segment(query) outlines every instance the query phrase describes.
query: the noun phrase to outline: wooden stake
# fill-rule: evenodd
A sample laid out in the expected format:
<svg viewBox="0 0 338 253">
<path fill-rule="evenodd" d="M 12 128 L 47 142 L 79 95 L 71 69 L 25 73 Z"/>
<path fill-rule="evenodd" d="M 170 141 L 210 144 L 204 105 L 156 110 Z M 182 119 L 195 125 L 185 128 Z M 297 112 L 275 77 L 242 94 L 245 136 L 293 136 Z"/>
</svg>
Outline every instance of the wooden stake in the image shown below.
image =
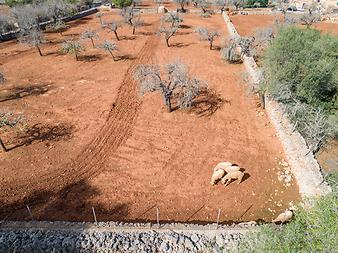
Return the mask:
<svg viewBox="0 0 338 253">
<path fill-rule="evenodd" d="M 93 206 L 92 205 L 92 209 L 94 220 L 97 224 L 97 220 L 95 210 Z"/>
<path fill-rule="evenodd" d="M 29 205 L 26 205 L 27 209 L 31 219 L 33 220 L 33 216 L 30 208 Z"/>
<path fill-rule="evenodd" d="M 218 210 L 217 223 L 216 229 L 218 229 L 220 217 L 221 209 L 219 208 Z"/>
<path fill-rule="evenodd" d="M 157 221 L 158 229 L 160 227 L 159 218 L 159 210 L 160 209 L 156 208 L 157 217 Z"/>
</svg>

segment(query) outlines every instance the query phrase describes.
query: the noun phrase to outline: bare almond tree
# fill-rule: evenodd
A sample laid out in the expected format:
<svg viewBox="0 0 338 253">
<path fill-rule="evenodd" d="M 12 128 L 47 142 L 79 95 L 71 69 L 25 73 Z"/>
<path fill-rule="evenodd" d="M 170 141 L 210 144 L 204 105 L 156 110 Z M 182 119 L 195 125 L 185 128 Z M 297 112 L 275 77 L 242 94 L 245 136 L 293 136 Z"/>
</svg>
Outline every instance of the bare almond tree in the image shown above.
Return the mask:
<svg viewBox="0 0 338 253">
<path fill-rule="evenodd" d="M 231 0 L 232 5 L 234 6 L 236 11 L 238 11 L 238 9 L 243 7 L 244 5 L 244 0 Z"/>
<path fill-rule="evenodd" d="M 117 32 L 120 27 L 121 27 L 121 23 L 115 22 L 113 22 L 108 25 L 107 26 L 110 30 L 110 31 L 114 33 L 115 36 L 118 41 L 120 40 Z"/>
<path fill-rule="evenodd" d="M 98 39 L 99 37 L 98 33 L 92 30 L 89 29 L 85 31 L 81 34 L 81 39 L 90 39 L 92 44 L 92 47 L 95 48 L 94 39 Z"/>
<path fill-rule="evenodd" d="M 175 35 L 178 30 L 180 24 L 183 20 L 179 14 L 177 13 L 166 13 L 161 19 L 161 25 L 158 31 L 159 34 L 163 34 L 166 42 L 166 44 L 169 48 L 170 46 L 169 41 L 171 37 L 175 36 Z"/>
<path fill-rule="evenodd" d="M 174 98 L 179 108 L 183 109 L 191 107 L 195 98 L 199 95 L 202 89 L 207 87 L 207 83 L 194 77 L 190 77 L 187 66 L 179 62 L 173 62 L 165 66 L 161 72 L 160 66 L 148 65 L 140 65 L 136 70 L 133 77 L 141 84 L 139 89 L 141 96 L 149 92 L 160 91 L 168 111 L 169 112 L 173 111 L 173 102 Z"/>
<path fill-rule="evenodd" d="M 11 128 L 19 127 L 23 128 L 25 125 L 25 121 L 23 115 L 13 115 L 15 114 L 9 111 L 0 111 L 0 133 L 6 131 Z M 5 145 L 0 136 L 0 150 L 3 152 L 7 152 L 8 150 Z"/>
<path fill-rule="evenodd" d="M 144 22 L 140 17 L 139 15 L 137 19 L 133 19 L 132 22 L 132 26 L 133 30 L 132 34 L 135 35 L 136 29 L 136 28 L 140 27 L 144 25 Z"/>
<path fill-rule="evenodd" d="M 102 18 L 104 15 L 102 12 L 98 12 L 96 15 L 97 19 L 98 17 L 101 25 L 101 27 L 104 23 L 102 19 Z"/>
<path fill-rule="evenodd" d="M 55 22 L 62 20 L 62 18 L 66 17 L 66 16 L 71 14 L 75 9 L 75 5 L 69 3 L 69 2 L 62 0 L 50 0 L 39 4 L 39 7 L 42 8 L 46 8 L 48 13 L 48 16 Z"/>
<path fill-rule="evenodd" d="M 223 14 L 225 10 L 228 5 L 228 0 L 216 0 L 215 5 L 220 9 L 218 10 L 222 13 L 220 14 Z"/>
<path fill-rule="evenodd" d="M 178 29 L 177 27 L 160 27 L 158 31 L 160 33 L 158 34 L 163 34 L 166 42 L 167 47 L 170 47 L 169 41 L 171 37 L 173 37 L 176 33 Z"/>
<path fill-rule="evenodd" d="M 311 12 L 307 13 L 304 13 L 300 18 L 300 22 L 302 25 L 306 25 L 307 28 L 309 28 L 315 23 L 319 22 L 321 18 L 319 13 Z"/>
<path fill-rule="evenodd" d="M 172 12 L 168 12 L 161 18 L 161 22 L 167 23 L 172 27 L 179 27 L 180 23 L 184 22 L 183 21 L 183 19 L 178 13 Z"/>
<path fill-rule="evenodd" d="M 69 54 L 74 54 L 76 59 L 77 62 L 79 59 L 78 57 L 81 52 L 85 50 L 85 49 L 81 44 L 79 41 L 71 40 L 67 40 L 63 43 L 62 44 L 62 52 Z"/>
<path fill-rule="evenodd" d="M 286 17 L 287 9 L 289 6 L 288 1 L 284 0 L 277 0 L 277 4 L 276 6 L 277 10 L 281 12 L 283 16 L 283 21 L 285 24 L 286 20 Z"/>
<path fill-rule="evenodd" d="M 61 34 L 69 28 L 69 27 L 66 23 L 61 20 L 58 20 L 58 21 L 51 23 L 46 26 L 45 30 L 49 32 L 54 32 L 58 33 L 62 36 L 64 34 Z"/>
<path fill-rule="evenodd" d="M 254 58 L 260 57 L 265 50 L 271 42 L 275 36 L 276 31 L 275 27 L 271 26 L 272 27 L 259 28 L 255 31 L 251 40 L 252 43 L 250 44 L 251 50 L 251 56 L 256 57 Z"/>
<path fill-rule="evenodd" d="M 135 15 L 135 12 L 133 7 L 124 7 L 126 8 L 122 8 L 121 13 L 120 13 L 123 18 L 127 24 L 130 24 L 128 25 L 132 26 L 132 21 Z"/>
<path fill-rule="evenodd" d="M 34 47 L 37 49 L 40 56 L 43 56 L 40 47 L 43 42 L 44 41 L 42 32 L 37 28 L 39 27 L 33 27 L 32 29 L 26 30 L 22 30 L 20 34 L 19 41 L 21 43 L 26 44 L 29 46 Z"/>
<path fill-rule="evenodd" d="M 48 20 L 48 9 L 42 8 L 38 7 L 40 6 L 34 5 L 29 4 L 27 5 L 22 5 L 16 6 L 11 9 L 12 16 L 15 18 L 18 25 L 22 32 L 25 32 L 31 29 L 39 29 L 39 23 Z"/>
<path fill-rule="evenodd" d="M 217 31 L 208 30 L 207 28 L 203 27 L 199 27 L 195 29 L 195 33 L 196 32 L 200 35 L 200 39 L 205 41 L 209 41 L 209 47 L 211 51 L 213 48 L 213 43 L 216 38 L 220 36 L 220 33 Z"/>
<path fill-rule="evenodd" d="M 108 52 L 109 52 L 112 57 L 115 62 L 116 60 L 116 59 L 113 53 L 114 51 L 118 50 L 118 45 L 117 47 L 116 43 L 109 41 L 105 40 L 103 44 L 99 45 L 98 48 L 100 48 Z"/>
<path fill-rule="evenodd" d="M 186 12 L 185 6 L 187 6 L 190 2 L 190 0 L 174 0 L 174 2 L 176 2 L 180 7 L 181 8 L 177 10 L 181 12 L 184 13 Z"/>
<path fill-rule="evenodd" d="M 197 5 L 201 10 L 201 14 L 199 14 L 203 17 L 210 17 L 211 11 L 210 9 L 209 11 L 210 6 L 211 6 L 210 2 L 209 2 L 206 0 L 199 0 L 197 1 Z"/>
</svg>

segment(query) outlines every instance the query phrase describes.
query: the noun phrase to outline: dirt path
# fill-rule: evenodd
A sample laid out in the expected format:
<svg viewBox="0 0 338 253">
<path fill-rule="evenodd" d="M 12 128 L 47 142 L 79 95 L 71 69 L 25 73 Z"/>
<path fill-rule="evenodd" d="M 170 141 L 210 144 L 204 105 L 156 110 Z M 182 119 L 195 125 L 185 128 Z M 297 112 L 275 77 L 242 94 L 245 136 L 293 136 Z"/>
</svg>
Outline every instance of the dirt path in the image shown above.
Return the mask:
<svg viewBox="0 0 338 253">
<path fill-rule="evenodd" d="M 131 134 L 141 102 L 137 93 L 136 87 L 136 83 L 133 79 L 133 72 L 136 66 L 142 63 L 148 63 L 151 61 L 152 53 L 157 44 L 157 38 L 150 35 L 147 41 L 125 74 L 123 82 L 119 89 L 117 98 L 112 108 L 106 123 L 101 129 L 97 135 L 83 151 L 71 162 L 61 167 L 56 174 L 51 174 L 43 175 L 36 179 L 22 184 L 18 187 L 11 190 L 8 190 L 2 193 L 3 197 L 10 196 L 19 193 L 25 192 L 29 194 L 28 190 L 32 190 L 37 191 L 50 188 L 52 184 L 55 192 L 60 191 L 69 185 L 73 185 L 80 181 L 99 174 L 104 168 L 105 159 L 109 155 L 114 153 L 120 145 L 126 141 Z M 37 201 L 39 201 L 39 196 L 36 197 Z M 30 199 L 30 204 L 32 204 L 32 199 Z"/>
</svg>

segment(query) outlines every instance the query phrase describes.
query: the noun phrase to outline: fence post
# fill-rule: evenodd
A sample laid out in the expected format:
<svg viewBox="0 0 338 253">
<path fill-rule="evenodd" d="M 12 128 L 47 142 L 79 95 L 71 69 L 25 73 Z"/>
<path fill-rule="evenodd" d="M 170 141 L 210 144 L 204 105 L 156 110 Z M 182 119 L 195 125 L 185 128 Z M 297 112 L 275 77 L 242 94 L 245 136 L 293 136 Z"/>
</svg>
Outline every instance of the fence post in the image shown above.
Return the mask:
<svg viewBox="0 0 338 253">
<path fill-rule="evenodd" d="M 159 229 L 160 228 L 159 217 L 159 210 L 160 209 L 156 208 L 157 220 L 157 224 Z"/>
<path fill-rule="evenodd" d="M 95 210 L 93 206 L 92 207 L 92 211 L 95 223 L 97 223 L 97 220 Z"/>
<path fill-rule="evenodd" d="M 30 208 L 29 205 L 26 205 L 26 207 L 30 216 L 31 220 L 33 220 L 33 216 Z"/>
<path fill-rule="evenodd" d="M 218 211 L 217 222 L 216 229 L 218 229 L 220 217 L 221 210 L 219 207 Z"/>
</svg>

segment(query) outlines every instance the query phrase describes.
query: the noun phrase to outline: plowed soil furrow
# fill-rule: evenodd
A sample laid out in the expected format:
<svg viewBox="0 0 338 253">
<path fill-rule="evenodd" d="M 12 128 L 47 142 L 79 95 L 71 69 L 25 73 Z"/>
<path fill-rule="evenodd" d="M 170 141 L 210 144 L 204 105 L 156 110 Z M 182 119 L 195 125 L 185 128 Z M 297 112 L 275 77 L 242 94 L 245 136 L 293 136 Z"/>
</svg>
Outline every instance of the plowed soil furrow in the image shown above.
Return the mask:
<svg viewBox="0 0 338 253">
<path fill-rule="evenodd" d="M 133 78 L 133 70 L 140 64 L 148 63 L 151 59 L 152 53 L 156 46 L 156 37 L 151 35 L 129 68 L 125 75 L 124 80 L 119 89 L 118 96 L 105 125 L 101 129 L 97 136 L 91 142 L 73 161 L 64 165 L 58 170 L 58 174 L 48 175 L 43 175 L 37 180 L 22 185 L 22 188 L 27 188 L 34 185 L 34 189 L 51 188 L 47 186 L 53 185 L 54 192 L 60 191 L 69 184 L 73 184 L 92 176 L 99 174 L 104 168 L 105 158 L 114 152 L 120 145 L 126 141 L 131 134 L 135 121 L 137 117 L 137 113 L 141 103 L 137 93 L 137 85 Z M 15 191 L 21 191 L 19 188 Z"/>
</svg>

